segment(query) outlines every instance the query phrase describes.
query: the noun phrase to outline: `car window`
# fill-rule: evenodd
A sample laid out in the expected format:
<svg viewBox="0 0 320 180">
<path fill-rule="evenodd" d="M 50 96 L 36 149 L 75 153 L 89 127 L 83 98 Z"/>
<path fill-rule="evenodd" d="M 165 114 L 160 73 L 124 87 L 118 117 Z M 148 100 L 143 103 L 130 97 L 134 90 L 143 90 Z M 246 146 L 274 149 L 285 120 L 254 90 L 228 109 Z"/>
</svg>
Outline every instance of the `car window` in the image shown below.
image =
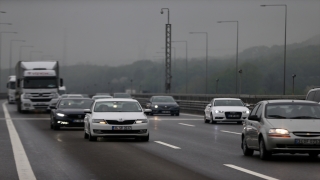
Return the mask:
<svg viewBox="0 0 320 180">
<path fill-rule="evenodd" d="M 261 104 L 258 108 L 255 115 L 257 115 L 259 117 L 263 116 L 262 115 L 263 105 Z"/>
<path fill-rule="evenodd" d="M 58 107 L 60 109 L 89 109 L 91 106 L 93 102 L 93 100 L 87 99 L 62 99 L 59 104 Z"/>
<path fill-rule="evenodd" d="M 314 97 L 316 91 L 311 91 L 308 95 L 306 99 L 307 100 L 313 101 Z"/>
<path fill-rule="evenodd" d="M 244 106 L 244 105 L 241 100 L 215 100 L 214 102 L 214 106 Z"/>
<path fill-rule="evenodd" d="M 256 105 L 251 112 L 250 115 L 251 116 L 256 114 L 258 107 L 259 109 L 260 104 L 256 104 Z"/>
<path fill-rule="evenodd" d="M 97 102 L 95 103 L 94 112 L 142 112 L 142 111 L 141 107 L 138 102 L 126 101 L 100 101 L 102 102 Z"/>
<path fill-rule="evenodd" d="M 153 97 L 152 102 L 175 102 L 175 101 L 172 97 L 168 96 L 170 97 L 166 96 L 162 96 L 164 97 Z"/>
<path fill-rule="evenodd" d="M 318 90 L 316 91 L 314 92 L 316 92 L 314 96 L 313 101 L 320 102 L 320 91 Z"/>
<path fill-rule="evenodd" d="M 273 119 L 320 119 L 320 106 L 319 104 L 307 103 L 272 103 L 274 104 L 269 104 L 266 106 L 266 110 L 265 114 L 266 118 Z"/>
</svg>

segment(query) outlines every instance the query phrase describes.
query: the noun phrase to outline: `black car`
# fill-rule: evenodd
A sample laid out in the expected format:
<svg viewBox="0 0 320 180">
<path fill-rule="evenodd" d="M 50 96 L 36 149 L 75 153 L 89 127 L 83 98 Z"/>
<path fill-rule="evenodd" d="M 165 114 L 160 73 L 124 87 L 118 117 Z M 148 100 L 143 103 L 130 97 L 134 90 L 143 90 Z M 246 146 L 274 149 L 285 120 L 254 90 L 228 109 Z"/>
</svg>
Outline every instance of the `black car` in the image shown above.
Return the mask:
<svg viewBox="0 0 320 180">
<path fill-rule="evenodd" d="M 55 130 L 59 130 L 61 126 L 62 127 L 84 127 L 84 115 L 85 117 L 84 109 L 90 109 L 91 106 L 94 101 L 94 100 L 87 98 L 62 98 L 64 99 L 61 99 L 57 102 L 56 106 L 50 106 L 51 110 L 50 121 L 50 128 Z"/>
<path fill-rule="evenodd" d="M 179 116 L 180 110 L 180 108 L 178 104 L 174 99 L 172 96 L 152 96 L 148 102 L 146 104 L 146 108 L 152 110 L 152 112 L 148 113 L 149 115 L 158 114 L 171 114 L 171 116 L 175 116 L 173 115 Z"/>
</svg>

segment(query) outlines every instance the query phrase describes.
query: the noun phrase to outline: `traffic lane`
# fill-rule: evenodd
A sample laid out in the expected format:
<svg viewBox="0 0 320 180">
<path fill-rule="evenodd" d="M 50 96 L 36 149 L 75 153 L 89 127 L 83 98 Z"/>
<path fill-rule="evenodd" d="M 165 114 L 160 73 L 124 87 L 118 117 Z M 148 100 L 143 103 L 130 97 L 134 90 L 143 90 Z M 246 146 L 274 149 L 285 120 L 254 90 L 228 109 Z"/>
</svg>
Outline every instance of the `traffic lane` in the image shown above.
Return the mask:
<svg viewBox="0 0 320 180">
<path fill-rule="evenodd" d="M 234 127 L 229 125 L 223 125 L 219 124 L 215 125 L 201 123 L 197 121 L 153 121 L 151 130 L 154 138 L 181 148 L 183 150 L 190 151 L 188 156 L 180 157 L 182 153 L 175 154 L 171 156 L 166 152 L 157 151 L 155 145 L 145 148 L 154 148 L 150 151 L 154 151 L 161 156 L 183 164 L 187 164 L 188 168 L 195 168 L 200 172 L 209 176 L 213 175 L 216 177 L 220 174 L 210 174 L 210 162 L 219 162 L 214 164 L 219 167 L 219 164 L 232 164 L 274 177 L 285 179 L 299 177 L 309 177 L 311 173 L 313 178 L 319 178 L 318 174 L 314 173 L 318 168 L 314 163 L 319 163 L 320 159 L 312 160 L 306 155 L 289 155 L 283 154 L 273 155 L 273 158 L 269 161 L 263 161 L 259 159 L 259 152 L 255 152 L 254 157 L 247 157 L 243 156 L 240 144 L 241 144 L 241 135 L 222 132 L 219 128 Z M 180 122 L 197 125 L 195 127 L 179 126 Z M 200 159 L 203 160 L 204 165 L 197 165 L 195 162 Z M 207 132 L 206 128 L 202 127 L 208 125 L 212 128 L 210 133 Z M 207 168 L 206 172 L 202 169 L 197 169 L 197 167 L 203 167 Z M 233 179 L 231 177 L 237 174 L 231 173 L 229 178 Z M 282 172 L 290 172 L 290 174 L 285 174 Z M 230 169 L 223 173 L 229 173 Z M 181 133 L 183 137 L 179 136 Z M 293 165 L 292 162 L 296 162 Z M 306 170 L 305 167 L 309 167 Z M 238 175 L 234 177 L 240 177 Z"/>
<path fill-rule="evenodd" d="M 48 113 L 44 111 L 35 111 L 23 113 L 19 113 L 16 108 L 16 104 L 7 104 L 6 106 L 9 112 L 12 119 L 18 119 L 25 118 L 23 119 L 27 118 L 40 119 L 46 118 L 46 119 L 50 117 L 50 113 Z"/>
<path fill-rule="evenodd" d="M 148 115 L 147 116 L 149 120 L 178 120 L 176 119 L 185 120 L 202 120 L 203 118 L 203 117 L 196 115 L 182 113 L 181 112 L 179 116 L 172 116 L 169 114 L 157 114 L 152 116 Z"/>
<path fill-rule="evenodd" d="M 49 129 L 49 120 L 13 120 L 24 146 L 30 162 L 35 174 L 38 179 L 136 179 L 140 178 L 149 179 L 209 179 L 189 169 L 184 168 L 169 161 L 160 158 L 135 147 L 131 144 L 144 144 L 148 145 L 149 143 L 136 142 L 130 139 L 122 140 L 117 140 L 113 142 L 93 142 L 83 139 L 83 129 L 75 128 L 63 129 L 56 131 Z M 99 140 L 104 141 L 104 138 Z"/>
</svg>

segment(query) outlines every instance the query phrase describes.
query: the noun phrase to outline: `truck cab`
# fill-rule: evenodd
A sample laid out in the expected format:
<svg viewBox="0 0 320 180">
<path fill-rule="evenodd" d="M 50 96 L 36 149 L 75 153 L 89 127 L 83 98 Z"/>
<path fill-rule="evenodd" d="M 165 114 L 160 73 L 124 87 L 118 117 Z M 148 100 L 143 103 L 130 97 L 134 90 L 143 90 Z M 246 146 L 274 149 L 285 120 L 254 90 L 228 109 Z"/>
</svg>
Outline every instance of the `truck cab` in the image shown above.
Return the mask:
<svg viewBox="0 0 320 180">
<path fill-rule="evenodd" d="M 7 88 L 7 99 L 9 104 L 15 103 L 15 99 L 16 85 L 16 76 L 13 75 L 8 77 Z"/>
</svg>

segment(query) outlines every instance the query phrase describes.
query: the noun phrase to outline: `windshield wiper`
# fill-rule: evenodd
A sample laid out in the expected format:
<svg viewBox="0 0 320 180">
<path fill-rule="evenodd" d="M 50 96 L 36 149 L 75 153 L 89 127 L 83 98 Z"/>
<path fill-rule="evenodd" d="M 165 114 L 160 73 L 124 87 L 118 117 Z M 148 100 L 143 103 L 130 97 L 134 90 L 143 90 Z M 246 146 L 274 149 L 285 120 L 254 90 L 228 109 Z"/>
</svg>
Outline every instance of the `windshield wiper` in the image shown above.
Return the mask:
<svg viewBox="0 0 320 180">
<path fill-rule="evenodd" d="M 297 116 L 295 117 L 291 117 L 291 119 L 320 119 L 320 118 L 316 117 L 308 116 Z"/>
<path fill-rule="evenodd" d="M 270 117 L 280 119 L 285 119 L 287 118 L 279 115 L 268 115 L 268 117 Z"/>
</svg>

